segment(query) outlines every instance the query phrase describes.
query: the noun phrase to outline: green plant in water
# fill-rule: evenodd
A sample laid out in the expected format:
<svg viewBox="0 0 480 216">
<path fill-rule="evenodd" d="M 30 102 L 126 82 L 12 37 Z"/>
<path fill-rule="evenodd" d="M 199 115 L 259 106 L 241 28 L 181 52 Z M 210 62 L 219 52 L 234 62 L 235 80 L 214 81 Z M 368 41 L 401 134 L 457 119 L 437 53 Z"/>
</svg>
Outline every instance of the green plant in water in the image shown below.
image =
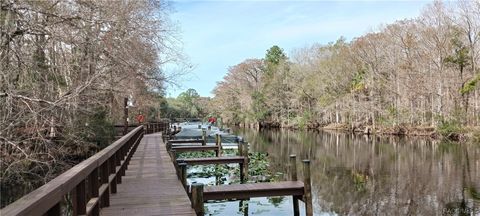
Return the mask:
<svg viewBox="0 0 480 216">
<path fill-rule="evenodd" d="M 357 191 L 365 191 L 366 189 L 366 184 L 368 180 L 368 176 L 357 172 L 356 172 L 354 173 L 353 174 L 353 180 L 355 187 Z"/>
<path fill-rule="evenodd" d="M 286 197 L 281 196 L 279 197 L 269 197 L 267 198 L 270 204 L 271 203 L 273 206 L 278 207 L 279 207 L 281 203 L 282 203 L 285 198 Z"/>
<path fill-rule="evenodd" d="M 177 153 L 176 156 L 178 158 L 202 158 L 211 157 L 215 157 L 215 153 L 212 151 L 200 151 L 196 152 L 187 152 Z"/>
</svg>

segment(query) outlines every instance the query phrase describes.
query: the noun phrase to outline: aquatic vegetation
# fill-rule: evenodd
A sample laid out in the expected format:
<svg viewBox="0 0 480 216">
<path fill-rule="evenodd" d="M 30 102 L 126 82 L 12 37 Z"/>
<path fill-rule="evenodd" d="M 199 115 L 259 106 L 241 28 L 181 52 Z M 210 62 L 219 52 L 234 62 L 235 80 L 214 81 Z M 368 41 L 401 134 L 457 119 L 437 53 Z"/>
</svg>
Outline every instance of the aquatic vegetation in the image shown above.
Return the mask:
<svg viewBox="0 0 480 216">
<path fill-rule="evenodd" d="M 364 174 L 356 172 L 352 174 L 353 178 L 353 180 L 355 187 L 357 191 L 366 191 L 366 185 L 368 180 L 368 176 Z"/>
</svg>

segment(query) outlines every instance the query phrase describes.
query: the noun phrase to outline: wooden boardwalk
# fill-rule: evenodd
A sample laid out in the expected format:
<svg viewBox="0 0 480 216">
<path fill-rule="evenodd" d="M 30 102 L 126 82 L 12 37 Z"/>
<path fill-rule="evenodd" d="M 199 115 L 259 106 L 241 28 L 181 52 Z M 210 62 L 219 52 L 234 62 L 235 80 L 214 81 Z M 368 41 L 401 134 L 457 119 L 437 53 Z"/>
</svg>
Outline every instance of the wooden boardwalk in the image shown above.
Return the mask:
<svg viewBox="0 0 480 216">
<path fill-rule="evenodd" d="M 174 166 L 164 144 L 160 133 L 157 133 L 144 136 L 140 143 L 129 164 L 125 175 L 122 179 L 122 183 L 118 185 L 118 190 L 116 194 L 112 194 L 110 198 L 110 206 L 101 209 L 100 215 L 126 216 L 147 215 L 195 215 L 195 211 L 192 209 L 190 201 L 180 181 L 178 180 Z"/>
</svg>

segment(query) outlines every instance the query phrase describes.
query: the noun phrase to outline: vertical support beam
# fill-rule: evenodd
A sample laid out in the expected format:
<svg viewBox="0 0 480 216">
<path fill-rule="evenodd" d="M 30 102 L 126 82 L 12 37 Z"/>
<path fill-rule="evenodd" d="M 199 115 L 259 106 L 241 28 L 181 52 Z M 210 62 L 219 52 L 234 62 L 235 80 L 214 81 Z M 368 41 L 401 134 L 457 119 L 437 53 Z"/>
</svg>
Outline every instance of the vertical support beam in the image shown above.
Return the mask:
<svg viewBox="0 0 480 216">
<path fill-rule="evenodd" d="M 109 170 L 109 163 L 107 159 L 101 166 L 101 185 L 106 184 L 108 185 L 109 175 L 110 171 Z M 110 190 L 108 186 L 101 198 L 101 208 L 110 206 L 110 201 L 109 203 L 110 195 Z"/>
<path fill-rule="evenodd" d="M 176 164 L 176 150 L 171 150 L 170 153 L 171 159 L 174 164 Z"/>
<path fill-rule="evenodd" d="M 202 129 L 202 138 L 203 142 L 202 145 L 206 145 L 207 139 L 206 130 Z"/>
<path fill-rule="evenodd" d="M 123 135 L 126 135 L 128 132 L 128 98 L 125 97 L 124 100 L 124 126 Z"/>
<path fill-rule="evenodd" d="M 305 200 L 304 198 L 306 212 L 306 216 L 313 216 L 312 196 L 311 191 L 311 186 L 310 167 L 310 160 L 303 160 L 304 183 L 304 192 Z"/>
<path fill-rule="evenodd" d="M 243 144 L 242 146 L 243 141 L 244 140 L 242 140 L 238 138 L 237 137 L 236 143 L 237 141 L 237 148 L 238 154 L 236 155 L 241 156 L 242 156 L 243 152 L 242 147 L 243 149 Z"/>
<path fill-rule="evenodd" d="M 296 159 L 296 155 L 291 155 L 289 156 L 290 160 L 290 180 L 293 181 L 297 181 L 297 176 Z M 293 200 L 293 208 L 294 216 L 298 216 L 300 215 L 299 206 L 299 197 L 297 196 L 292 196 Z"/>
<path fill-rule="evenodd" d="M 77 210 L 73 212 L 73 214 L 74 216 L 79 215 L 85 215 L 86 213 L 86 184 L 85 180 L 83 180 L 76 186 L 75 191 L 75 196 L 76 196 L 74 205 L 77 205 L 73 208 Z"/>
<path fill-rule="evenodd" d="M 186 190 L 187 188 L 187 164 L 183 162 L 179 163 L 178 165 L 181 171 L 180 174 L 182 185 L 183 185 Z"/>
<path fill-rule="evenodd" d="M 222 146 L 221 141 L 222 143 L 221 139 L 221 135 L 217 134 L 216 135 L 216 144 L 218 148 L 218 150 L 216 152 L 216 156 L 219 157 L 222 155 Z"/>
<path fill-rule="evenodd" d="M 115 154 L 108 159 L 109 168 L 109 172 L 110 174 L 114 174 L 114 177 L 110 184 L 110 187 L 111 193 L 117 193 L 117 187 L 116 174 L 116 169 Z"/>
<path fill-rule="evenodd" d="M 98 168 L 95 168 L 89 176 L 89 181 L 90 185 L 89 189 L 90 189 L 92 197 L 98 197 L 99 195 L 99 181 Z M 96 216 L 98 216 L 100 211 L 99 204 L 96 204 L 92 211 L 91 215 Z"/>
<path fill-rule="evenodd" d="M 168 141 L 167 142 L 166 146 L 167 152 L 170 152 L 171 150 L 172 143 Z"/>
<path fill-rule="evenodd" d="M 249 160 L 249 149 L 248 144 L 247 142 L 243 142 L 243 146 L 242 148 L 243 152 L 242 155 L 244 156 L 244 160 L 243 167 L 244 177 L 243 182 L 247 182 L 248 178 L 248 174 Z"/>
<path fill-rule="evenodd" d="M 192 204 L 197 216 L 203 216 L 204 214 L 204 208 L 203 191 L 204 185 L 201 183 L 196 183 L 192 184 Z"/>
<path fill-rule="evenodd" d="M 116 163 L 116 165 L 115 170 L 117 166 L 119 166 L 119 170 L 115 177 L 116 181 L 117 184 L 121 184 L 122 183 L 121 164 L 121 159 L 122 161 L 120 154 L 121 156 L 121 149 L 118 151 L 117 151 L 114 155 Z"/>
<path fill-rule="evenodd" d="M 170 153 L 171 159 L 175 169 L 178 179 L 182 179 L 180 177 L 180 173 L 178 164 L 176 160 L 177 159 L 176 156 L 176 152 L 177 151 L 174 150 L 170 151 Z"/>
<path fill-rule="evenodd" d="M 243 214 L 244 216 L 248 216 L 249 208 L 249 199 L 245 200 L 240 200 L 239 205 L 239 212 L 243 212 Z"/>
<path fill-rule="evenodd" d="M 289 156 L 290 160 L 290 180 L 292 181 L 296 181 L 298 180 L 297 177 L 296 159 L 296 155 L 293 154 Z"/>
<path fill-rule="evenodd" d="M 69 194 L 70 196 L 72 207 L 72 216 L 77 216 L 78 207 L 77 204 L 77 194 L 76 187 L 74 187 L 70 192 Z"/>
<path fill-rule="evenodd" d="M 240 181 L 242 184 L 245 183 L 245 178 L 244 167 L 244 163 L 240 163 L 239 165 L 240 171 Z"/>
</svg>

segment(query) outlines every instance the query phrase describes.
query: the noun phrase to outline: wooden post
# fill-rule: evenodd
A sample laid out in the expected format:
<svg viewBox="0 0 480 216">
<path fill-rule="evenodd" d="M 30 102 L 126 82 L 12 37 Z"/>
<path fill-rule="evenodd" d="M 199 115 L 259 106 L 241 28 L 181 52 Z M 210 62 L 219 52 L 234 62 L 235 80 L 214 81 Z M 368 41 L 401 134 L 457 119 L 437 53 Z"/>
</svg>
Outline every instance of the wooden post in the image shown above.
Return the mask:
<svg viewBox="0 0 480 216">
<path fill-rule="evenodd" d="M 244 216 L 248 216 L 249 203 L 249 199 L 245 200 L 240 200 L 239 205 L 239 210 L 241 213 L 242 211 Z"/>
<path fill-rule="evenodd" d="M 311 186 L 310 167 L 310 160 L 303 160 L 304 183 L 304 192 L 305 200 L 304 198 L 306 212 L 306 216 L 313 216 L 312 196 L 311 191 Z"/>
<path fill-rule="evenodd" d="M 171 150 L 172 143 L 168 141 L 167 142 L 166 146 L 167 152 L 170 152 Z"/>
<path fill-rule="evenodd" d="M 75 191 L 76 201 L 73 205 L 77 205 L 73 208 L 77 210 L 75 211 L 73 215 L 75 216 L 78 215 L 82 215 L 86 214 L 86 181 L 84 180 L 82 180 L 76 187 Z"/>
<path fill-rule="evenodd" d="M 245 175 L 244 170 L 245 172 L 244 167 L 244 163 L 240 163 L 239 165 L 240 173 L 240 183 L 243 183 L 241 184 L 245 183 Z"/>
<path fill-rule="evenodd" d="M 289 156 L 290 158 L 290 180 L 293 181 L 297 181 L 297 177 L 296 160 L 296 155 L 293 154 Z"/>
<path fill-rule="evenodd" d="M 95 168 L 89 176 L 89 189 L 92 196 L 93 197 L 99 197 L 99 183 L 98 168 Z M 100 210 L 98 202 L 93 209 L 91 215 L 95 216 L 99 215 Z"/>
<path fill-rule="evenodd" d="M 176 150 L 171 150 L 170 153 L 171 159 L 174 164 L 176 164 Z"/>
<path fill-rule="evenodd" d="M 109 182 L 109 177 L 110 173 L 109 168 L 109 162 L 107 159 L 101 166 L 101 181 L 102 185 L 105 184 L 109 185 L 108 184 Z M 101 200 L 101 208 L 110 206 L 110 200 L 109 202 L 110 196 L 110 190 L 108 186 L 104 194 L 102 195 Z"/>
<path fill-rule="evenodd" d="M 203 142 L 202 145 L 206 145 L 207 139 L 206 130 L 203 130 L 202 128 L 202 138 Z"/>
<path fill-rule="evenodd" d="M 296 160 L 296 155 L 290 155 L 290 180 L 293 181 L 297 181 L 297 177 Z M 299 206 L 299 197 L 297 196 L 293 196 L 293 206 L 294 214 L 295 216 L 299 216 L 300 215 Z"/>
<path fill-rule="evenodd" d="M 183 185 L 186 190 L 187 188 L 187 164 L 183 162 L 179 163 L 178 166 L 179 166 L 181 171 L 180 173 L 182 185 Z"/>
<path fill-rule="evenodd" d="M 195 183 L 193 184 L 192 185 L 192 204 L 197 216 L 203 216 L 204 214 L 204 206 L 203 193 L 203 189 L 204 185 L 201 183 Z"/>
<path fill-rule="evenodd" d="M 128 132 L 128 98 L 125 97 L 124 100 L 124 126 L 123 135 L 126 135 Z"/>
<path fill-rule="evenodd" d="M 238 154 L 236 155 L 241 156 L 242 156 L 243 152 L 242 147 L 243 149 L 243 144 L 242 146 L 243 140 L 239 138 L 237 138 L 237 150 Z"/>
<path fill-rule="evenodd" d="M 218 150 L 216 152 L 216 156 L 219 157 L 222 155 L 222 150 L 221 139 L 221 135 L 217 134 L 216 135 L 216 144 L 218 148 Z"/>
<path fill-rule="evenodd" d="M 247 142 L 243 142 L 243 147 L 242 147 L 244 159 L 243 170 L 244 168 L 244 177 L 243 182 L 247 182 L 248 178 L 249 156 L 249 149 L 248 144 Z"/>
<path fill-rule="evenodd" d="M 108 159 L 108 161 L 110 168 L 109 167 L 110 174 L 114 174 L 114 179 L 111 181 L 110 186 L 111 193 L 117 193 L 117 189 L 116 172 L 116 166 L 115 155 L 114 155 Z"/>
</svg>

